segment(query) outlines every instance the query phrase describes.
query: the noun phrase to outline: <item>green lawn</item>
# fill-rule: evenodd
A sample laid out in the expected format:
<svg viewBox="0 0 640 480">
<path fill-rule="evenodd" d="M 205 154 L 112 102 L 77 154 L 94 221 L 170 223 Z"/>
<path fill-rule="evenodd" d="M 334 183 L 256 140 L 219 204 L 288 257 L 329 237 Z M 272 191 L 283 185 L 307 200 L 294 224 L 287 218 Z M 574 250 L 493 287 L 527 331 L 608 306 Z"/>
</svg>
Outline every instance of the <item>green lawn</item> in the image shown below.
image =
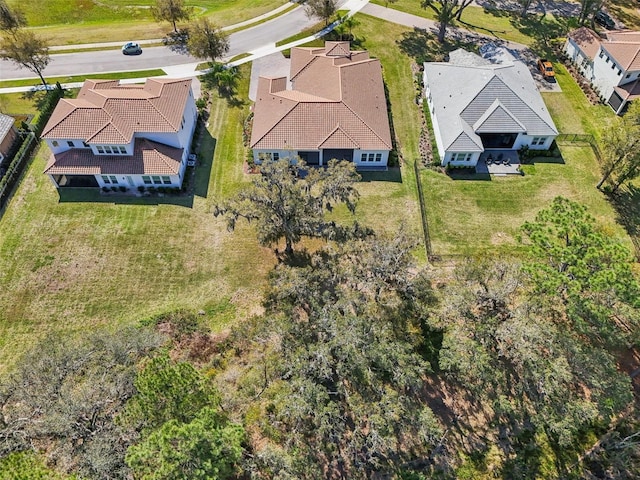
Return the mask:
<svg viewBox="0 0 640 480">
<path fill-rule="evenodd" d="M 178 201 L 191 207 L 171 203 L 174 199 L 167 197 L 167 203 L 150 204 L 130 198 L 103 198 L 102 202 L 62 201 L 48 178 L 42 174 L 49 151 L 42 146 L 0 222 L 0 366 L 10 365 L 12 357 L 37 337 L 51 330 L 78 331 L 102 324 L 132 323 L 152 314 L 182 307 L 218 312 L 223 304 L 241 316 L 253 310 L 259 302 L 262 282 L 273 261 L 272 253 L 256 244 L 252 230 L 242 226 L 235 235 L 227 233 L 223 223 L 211 216 L 212 204 L 223 197 L 226 191 L 246 180 L 241 168 L 244 153 L 241 143 L 237 142 L 241 117 L 247 108 L 228 107 L 227 101 L 214 96 L 210 124 L 210 135 L 205 135 L 202 152 L 210 152 L 215 138 L 218 142 L 213 159 L 209 153 L 198 168 L 198 188 L 192 201 Z M 243 92 L 247 89 L 246 71 Z M 216 165 L 210 176 L 211 164 Z"/>
<path fill-rule="evenodd" d="M 444 174 L 425 170 L 422 178 L 425 192 L 432 243 L 435 253 L 442 255 L 477 255 L 518 253 L 521 249 L 517 240 L 518 230 L 524 221 L 531 220 L 539 210 L 548 206 L 555 197 L 560 195 L 585 204 L 589 207 L 590 212 L 613 235 L 627 239 L 623 229 L 614 222 L 615 213 L 605 198 L 595 187 L 599 174 L 597 161 L 590 147 L 562 145 L 563 163 L 545 163 L 543 158 L 532 166 L 524 166 L 525 176 L 495 177 L 489 180 L 452 178 Z"/>
<path fill-rule="evenodd" d="M 107 2 L 96 2 L 89 0 L 70 1 L 66 0 L 34 0 L 30 2 L 21 2 L 17 0 L 8 0 L 9 5 L 18 7 L 25 12 L 29 26 L 38 27 L 37 32 L 46 37 L 51 45 L 61 45 L 100 42 L 133 40 L 160 38 L 173 28 L 168 22 L 159 24 L 154 21 L 149 7 L 155 4 L 155 0 L 140 0 L 133 3 L 123 0 L 114 0 Z M 219 1 L 207 0 L 187 0 L 186 4 L 193 7 L 195 17 L 205 16 L 214 21 L 217 25 L 226 26 L 250 19 L 270 11 L 284 4 L 286 0 L 223 0 Z"/>
<path fill-rule="evenodd" d="M 488 10 L 481 7 L 469 6 L 463 10 L 460 23 L 455 21 L 453 25 L 498 38 L 544 49 L 545 40 L 551 35 L 568 31 L 571 20 L 557 19 L 549 14 L 542 18 L 532 14 L 526 19 L 522 19 L 519 15 L 495 10 Z M 372 0 L 372 3 L 385 6 L 415 15 L 435 20 L 436 16 L 433 10 L 429 8 L 422 8 L 419 2 L 412 0 L 397 0 L 393 3 L 389 3 L 382 0 Z"/>
<path fill-rule="evenodd" d="M 93 74 L 72 76 L 56 77 L 51 77 L 45 76 L 46 83 L 53 84 L 57 82 L 64 84 L 82 82 L 86 79 L 131 79 L 153 77 L 166 75 L 165 71 L 161 69 L 155 69 L 151 70 L 146 70 L 122 72 Z M 0 88 L 32 86 L 37 86 L 42 85 L 37 78 L 35 79 L 11 80 L 0 81 Z"/>
<path fill-rule="evenodd" d="M 423 172 L 422 178 L 426 199 L 433 248 L 438 255 L 460 254 L 517 253 L 522 249 L 517 241 L 518 229 L 524 221 L 533 219 L 537 211 L 548 206 L 555 196 L 561 195 L 587 205 L 594 216 L 614 235 L 629 241 L 623 230 L 615 221 L 616 215 L 609 202 L 595 187 L 600 175 L 599 165 L 590 147 L 562 144 L 561 151 L 564 163 L 549 163 L 541 159 L 532 166 L 524 166 L 525 175 L 521 177 L 494 177 L 490 180 L 452 178 L 444 174 L 428 171 Z M 563 93 L 542 93 L 543 98 L 560 133 L 588 133 L 597 137 L 604 126 L 618 120 L 609 107 L 602 105 L 592 106 L 563 66 L 556 64 L 558 81 Z"/>
<path fill-rule="evenodd" d="M 46 147 L 40 149 L 0 222 L 0 369 L 11 365 L 11 359 L 34 339 L 51 331 L 79 332 L 101 324 L 133 323 L 152 314 L 183 307 L 210 312 L 208 319 L 215 326 L 259 309 L 265 277 L 275 260 L 271 251 L 256 244 L 254 226 L 240 223 L 234 233 L 227 232 L 224 222 L 212 216 L 214 203 L 234 193 L 251 178 L 243 169 L 242 122 L 248 112 L 248 103 L 234 107 L 213 93 L 208 132 L 201 145 L 201 164 L 197 167 L 194 199 L 143 199 L 81 195 L 70 191 L 61 199 L 51 183 L 42 173 L 48 154 Z M 405 159 L 416 157 L 419 120 L 417 107 L 413 102 L 413 86 L 409 60 L 387 36 L 400 36 L 406 29 L 361 15 L 356 34 L 366 39 L 363 45 L 382 61 L 393 107 L 396 130 Z M 355 218 L 379 231 L 394 233 L 402 224 L 419 239 L 419 211 L 415 196 L 415 180 L 409 167 L 382 174 L 365 174 L 358 188 L 362 195 Z M 249 67 L 244 65 L 238 97 L 245 98 L 248 90 Z M 20 108 L 20 102 L 8 101 L 9 95 L 0 98 L 10 108 Z M 334 216 L 349 221 L 354 220 L 345 211 L 338 209 Z M 215 155 L 208 154 L 215 145 Z"/>
<path fill-rule="evenodd" d="M 571 133 L 590 134 L 599 139 L 601 130 L 612 122 L 618 122 L 619 118 L 614 114 L 611 108 L 605 105 L 591 105 L 584 93 L 562 64 L 557 63 L 554 65 L 557 80 L 563 93 L 548 92 L 542 94 L 543 98 L 560 133 Z"/>
</svg>

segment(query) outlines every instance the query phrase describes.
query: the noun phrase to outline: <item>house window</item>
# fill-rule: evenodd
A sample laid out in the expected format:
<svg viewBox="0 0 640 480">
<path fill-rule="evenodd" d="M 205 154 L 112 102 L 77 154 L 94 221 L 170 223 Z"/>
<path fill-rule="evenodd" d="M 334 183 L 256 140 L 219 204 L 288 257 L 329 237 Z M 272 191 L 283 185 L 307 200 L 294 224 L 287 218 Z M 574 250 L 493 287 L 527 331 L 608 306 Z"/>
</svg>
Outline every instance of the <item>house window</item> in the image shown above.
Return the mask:
<svg viewBox="0 0 640 480">
<path fill-rule="evenodd" d="M 274 162 L 275 161 L 279 160 L 279 152 L 274 152 L 273 155 Z"/>
<path fill-rule="evenodd" d="M 264 160 L 271 161 L 272 159 L 272 153 L 268 152 L 262 152 L 258 154 L 258 157 L 260 161 L 266 161 Z"/>
<path fill-rule="evenodd" d="M 67 141 L 68 146 L 70 147 L 74 147 L 74 142 L 72 141 Z"/>
<path fill-rule="evenodd" d="M 631 74 L 628 74 L 624 77 L 626 78 L 630 78 Z"/>
<path fill-rule="evenodd" d="M 104 154 L 104 150 L 102 146 L 96 146 L 96 148 L 99 154 Z"/>
<path fill-rule="evenodd" d="M 376 153 L 375 156 L 375 162 L 381 162 L 382 156 L 382 154 L 380 153 Z"/>
<path fill-rule="evenodd" d="M 612 61 L 611 69 L 615 69 L 615 65 Z"/>
<path fill-rule="evenodd" d="M 162 181 L 160 176 L 152 176 L 153 183 L 156 184 L 162 184 Z"/>
<path fill-rule="evenodd" d="M 142 176 L 143 183 L 146 184 L 152 184 L 152 181 L 150 176 Z"/>
<path fill-rule="evenodd" d="M 171 184 L 172 182 L 170 177 L 168 176 L 162 176 L 162 180 L 164 184 Z"/>
<path fill-rule="evenodd" d="M 117 180 L 116 176 L 109 176 L 112 184 L 118 184 L 118 180 Z"/>
<path fill-rule="evenodd" d="M 52 146 L 54 147 L 58 147 L 59 145 L 58 141 L 54 141 L 56 140 L 52 141 Z"/>
<path fill-rule="evenodd" d="M 125 147 L 121 146 L 119 148 L 120 154 L 126 154 L 127 152 Z"/>
<path fill-rule="evenodd" d="M 362 152 L 360 161 L 364 163 L 367 162 L 374 162 L 375 160 L 376 154 L 372 153 L 363 153 Z M 377 154 L 380 155 L 382 154 Z"/>
<path fill-rule="evenodd" d="M 533 137 L 531 144 L 532 145 L 542 145 L 547 141 L 547 137 Z"/>
<path fill-rule="evenodd" d="M 181 123 L 181 129 L 183 129 L 184 128 L 185 120 L 183 116 Z"/>
<path fill-rule="evenodd" d="M 600 51 L 599 56 L 601 58 L 605 57 L 604 56 L 604 55 L 603 51 Z M 608 62 L 608 57 L 607 60 Z"/>
<path fill-rule="evenodd" d="M 104 175 L 102 175 L 102 177 L 103 183 L 108 184 L 110 184 L 110 181 L 108 176 Z"/>
</svg>

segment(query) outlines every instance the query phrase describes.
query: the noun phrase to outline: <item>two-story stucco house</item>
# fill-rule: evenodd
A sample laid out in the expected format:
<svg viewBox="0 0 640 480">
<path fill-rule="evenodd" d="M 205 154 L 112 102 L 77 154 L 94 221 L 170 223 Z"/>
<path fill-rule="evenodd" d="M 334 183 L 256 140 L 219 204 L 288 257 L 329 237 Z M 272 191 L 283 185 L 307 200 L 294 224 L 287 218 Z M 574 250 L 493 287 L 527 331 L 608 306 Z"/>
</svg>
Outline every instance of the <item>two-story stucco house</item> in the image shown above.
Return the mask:
<svg viewBox="0 0 640 480">
<path fill-rule="evenodd" d="M 380 60 L 370 58 L 367 51 L 351 51 L 349 42 L 326 42 L 325 48 L 291 48 L 289 77 L 260 77 L 258 83 L 252 132 L 250 144 L 256 163 L 269 159 L 301 157 L 308 165 L 326 165 L 330 159 L 353 161 L 358 168 L 386 168 L 392 144 Z"/>
<path fill-rule="evenodd" d="M 564 48 L 564 52 L 576 65 L 585 78 L 590 81 L 592 85 L 602 99 L 618 114 L 623 114 L 627 107 L 629 102 L 640 96 L 640 32 L 630 31 L 608 31 L 602 37 L 592 30 L 586 27 L 582 27 L 569 33 Z"/>
<path fill-rule="evenodd" d="M 52 153 L 44 171 L 58 188 L 73 187 L 180 187 L 183 181 L 191 142 L 197 119 L 197 111 L 190 79 L 148 79 L 145 84 L 121 84 L 116 80 L 86 80 L 76 99 L 61 99 L 44 129 L 42 135 Z"/>
<path fill-rule="evenodd" d="M 475 167 L 483 152 L 517 150 L 524 146 L 534 149 L 549 149 L 558 132 L 544 103 L 528 68 L 524 63 L 516 60 L 496 64 L 471 52 L 457 51 L 452 53 L 449 62 L 430 62 L 424 64 L 424 76 L 425 96 L 429 109 L 438 150 L 442 166 L 465 167 Z"/>
</svg>

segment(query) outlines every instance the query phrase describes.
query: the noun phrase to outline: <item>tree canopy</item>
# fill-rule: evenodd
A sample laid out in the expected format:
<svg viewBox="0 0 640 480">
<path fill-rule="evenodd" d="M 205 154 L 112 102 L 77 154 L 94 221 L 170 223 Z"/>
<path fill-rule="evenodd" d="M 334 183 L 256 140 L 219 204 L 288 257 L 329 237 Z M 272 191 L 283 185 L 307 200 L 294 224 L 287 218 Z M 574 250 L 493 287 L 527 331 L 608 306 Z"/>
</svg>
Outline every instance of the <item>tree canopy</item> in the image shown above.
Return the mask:
<svg viewBox="0 0 640 480">
<path fill-rule="evenodd" d="M 621 186 L 640 176 L 640 104 L 632 102 L 623 118 L 619 121 L 605 128 L 601 136 L 602 168 L 602 176 L 596 187 L 600 189 L 607 183 L 611 193 L 616 193 Z"/>
<path fill-rule="evenodd" d="M 598 228 L 592 216 L 588 214 L 586 207 L 558 196 L 549 208 L 540 211 L 533 222 L 526 222 L 522 228 L 526 240 L 530 245 L 532 259 L 524 266 L 533 284 L 534 294 L 547 295 L 553 304 L 559 299 L 564 305 L 575 329 L 603 343 L 624 344 L 632 338 L 640 324 L 640 288 L 631 268 L 632 257 L 626 246 Z"/>
<path fill-rule="evenodd" d="M 155 5 L 151 7 L 151 11 L 157 22 L 167 21 L 173 25 L 174 32 L 178 33 L 177 22 L 181 20 L 189 20 L 193 13 L 193 8 L 186 6 L 184 0 L 156 0 Z"/>
<path fill-rule="evenodd" d="M 422 8 L 430 8 L 436 15 L 439 25 L 437 38 L 439 43 L 444 43 L 447 28 L 452 23 L 455 18 L 459 19 L 463 10 L 472 3 L 472 0 L 422 0 L 421 4 Z"/>
<path fill-rule="evenodd" d="M 303 236 L 329 238 L 339 234 L 336 224 L 324 221 L 325 212 L 332 209 L 335 203 L 344 203 L 352 213 L 359 195 L 354 185 L 359 178 L 352 163 L 332 160 L 326 169 L 307 168 L 302 160 L 292 163 L 289 158 L 283 158 L 275 161 L 264 160 L 260 167 L 260 175 L 255 177 L 252 186 L 241 191 L 232 199 L 220 205 L 215 205 L 214 216 L 223 215 L 227 220 L 228 229 L 233 230 L 239 219 L 256 222 L 258 227 L 258 239 L 262 245 L 271 246 L 284 239 L 286 253 L 291 254 L 295 243 L 299 242 Z"/>
<path fill-rule="evenodd" d="M 43 72 L 50 60 L 49 49 L 45 40 L 38 36 L 33 31 L 20 29 L 15 31 L 12 35 L 4 36 L 0 44 L 0 58 L 11 61 L 21 68 L 25 68 L 38 75 L 43 85 L 46 87 L 46 82 L 43 76 Z"/>
<path fill-rule="evenodd" d="M 544 431 L 553 443 L 565 448 L 573 443 L 584 429 L 600 422 L 607 422 L 627 407 L 632 399 L 629 378 L 618 371 L 615 359 L 605 350 L 592 345 L 581 336 L 566 329 L 561 317 L 536 303 L 522 301 L 526 288 L 526 277 L 518 266 L 511 263 L 485 261 L 481 262 L 469 261 L 457 269 L 455 283 L 451 284 L 443 298 L 437 325 L 445 331 L 440 356 L 440 366 L 451 379 L 472 392 L 475 401 L 490 407 L 494 420 L 515 438 L 528 429 Z"/>
<path fill-rule="evenodd" d="M 324 21 L 326 26 L 336 12 L 338 5 L 336 0 L 305 0 L 305 12 L 309 18 L 315 17 Z"/>
<path fill-rule="evenodd" d="M 162 343 L 162 338 L 147 329 L 131 328 L 113 332 L 97 331 L 82 339 L 52 335 L 45 338 L 31 349 L 18 361 L 15 372 L 0 385 L 0 456 L 16 451 L 33 449 L 42 453 L 61 470 L 78 472 L 88 478 L 125 478 L 127 469 L 123 459 L 127 448 L 136 433 L 114 422 L 126 402 L 134 393 L 134 383 L 137 362 Z"/>
<path fill-rule="evenodd" d="M 325 249 L 313 255 L 308 265 L 302 268 L 279 265 L 271 277 L 265 319 L 258 322 L 253 333 L 254 341 L 268 347 L 265 354 L 277 357 L 271 363 L 276 369 L 265 421 L 271 427 L 264 432 L 275 442 L 286 439 L 282 446 L 296 458 L 289 467 L 279 467 L 293 478 L 370 478 L 377 472 L 392 472 L 408 459 L 427 457 L 442 434 L 438 421 L 420 396 L 425 374 L 431 369 L 420 353 L 421 338 L 419 334 L 426 310 L 433 297 L 423 272 L 413 271 L 409 244 L 402 234 L 392 241 L 372 237 Z M 262 447 L 255 458 L 262 458 L 265 452 Z M 247 328 L 243 325 L 241 334 L 246 336 Z"/>
<path fill-rule="evenodd" d="M 189 30 L 187 45 L 187 50 L 193 56 L 200 59 L 206 59 L 214 63 L 229 51 L 229 43 L 228 36 L 206 18 L 200 18 Z"/>
<path fill-rule="evenodd" d="M 9 34 L 13 34 L 22 27 L 27 25 L 26 19 L 22 11 L 18 9 L 9 7 L 5 0 L 0 0 L 0 31 L 5 32 Z"/>
<path fill-rule="evenodd" d="M 133 471 L 136 478 L 147 480 L 169 480 L 178 478 L 210 480 L 231 478 L 236 471 L 236 465 L 243 454 L 244 430 L 241 426 L 229 422 L 225 414 L 221 411 L 219 397 L 212 383 L 189 363 L 172 361 L 164 354 L 151 360 L 139 374 L 135 382 L 137 392 L 127 404 L 121 420 L 126 424 L 133 425 L 142 431 L 141 441 L 130 446 L 127 452 L 126 461 Z"/>
</svg>

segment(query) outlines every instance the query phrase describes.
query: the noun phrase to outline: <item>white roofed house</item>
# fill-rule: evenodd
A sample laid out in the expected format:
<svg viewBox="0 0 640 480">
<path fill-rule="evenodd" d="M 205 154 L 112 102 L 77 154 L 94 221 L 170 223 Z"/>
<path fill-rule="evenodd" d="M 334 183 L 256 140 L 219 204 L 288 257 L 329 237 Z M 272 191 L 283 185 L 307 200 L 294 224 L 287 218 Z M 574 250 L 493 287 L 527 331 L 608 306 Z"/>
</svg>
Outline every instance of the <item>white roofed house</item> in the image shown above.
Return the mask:
<svg viewBox="0 0 640 480">
<path fill-rule="evenodd" d="M 450 62 L 432 62 L 424 64 L 425 95 L 431 116 L 437 147 L 443 166 L 476 167 L 482 154 L 488 152 L 515 151 L 524 146 L 534 149 L 549 149 L 558 132 L 544 103 L 528 68 L 525 64 L 517 60 L 496 64 L 470 52 L 452 51 Z"/>
<path fill-rule="evenodd" d="M 564 52 L 596 90 L 601 98 L 619 115 L 623 114 L 626 110 L 628 103 L 640 97 L 640 32 L 632 31 L 608 31 L 601 36 L 587 27 L 582 27 L 569 33 L 567 40 L 564 47 Z"/>
<path fill-rule="evenodd" d="M 41 136 L 47 143 L 52 153 L 44 171 L 58 188 L 73 187 L 178 187 L 182 185 L 191 143 L 197 120 L 197 111 L 190 79 L 148 79 L 145 84 L 121 84 L 116 80 L 86 80 L 76 99 L 60 99 Z"/>
</svg>

